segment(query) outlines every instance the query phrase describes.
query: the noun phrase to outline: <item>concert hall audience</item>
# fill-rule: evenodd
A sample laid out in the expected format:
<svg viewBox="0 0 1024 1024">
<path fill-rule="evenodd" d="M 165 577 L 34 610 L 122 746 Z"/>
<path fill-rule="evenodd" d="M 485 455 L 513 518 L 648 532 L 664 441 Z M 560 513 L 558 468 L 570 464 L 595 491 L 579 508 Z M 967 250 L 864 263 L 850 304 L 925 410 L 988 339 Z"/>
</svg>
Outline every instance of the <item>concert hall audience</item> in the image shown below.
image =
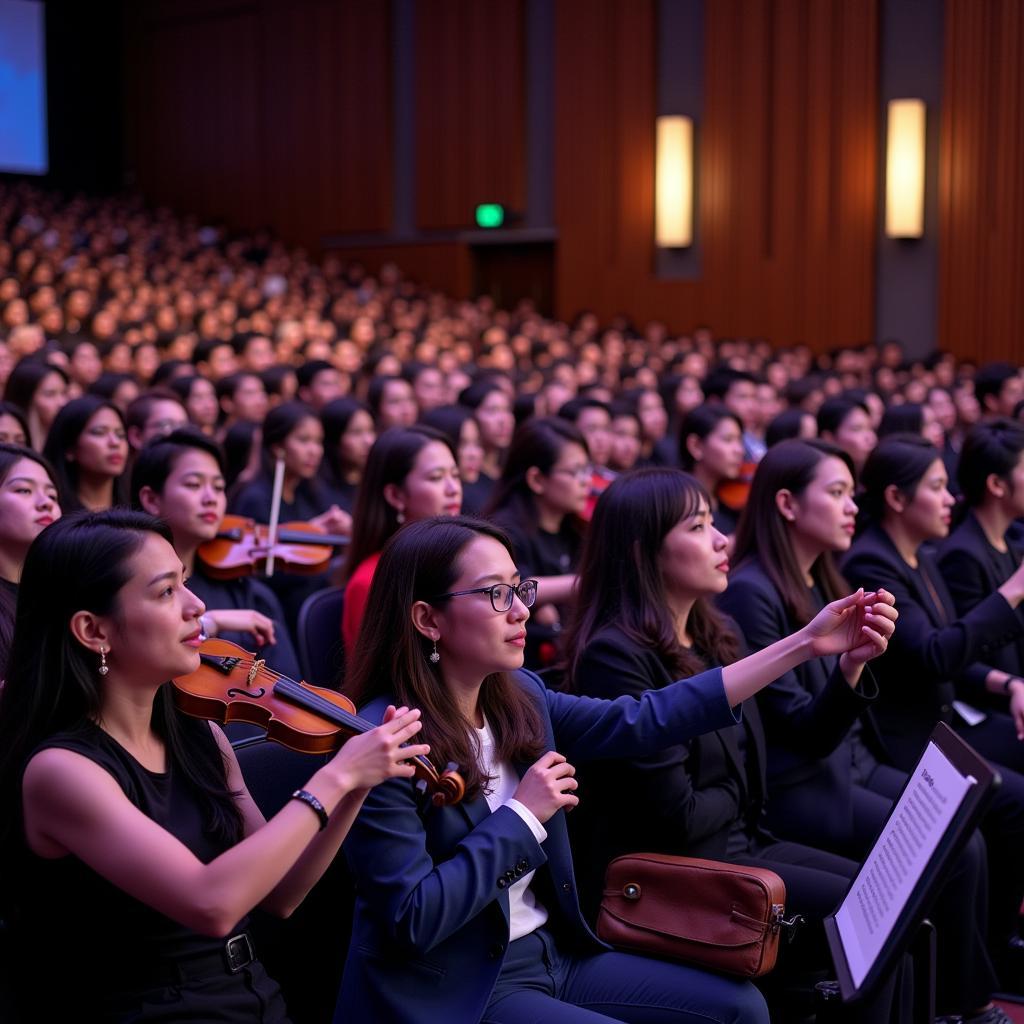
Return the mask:
<svg viewBox="0 0 1024 1024">
<path fill-rule="evenodd" d="M 1012 363 L 975 364 L 943 352 L 915 361 L 895 342 L 829 350 L 716 336 L 704 326 L 684 335 L 583 312 L 570 324 L 541 315 L 530 302 L 500 310 L 490 298 L 457 299 L 420 286 L 389 264 L 371 271 L 328 253 L 318 261 L 261 231 L 250 235 L 120 198 L 68 200 L 23 182 L 0 182 L 0 383 L 0 575 L 0 663 L 9 635 L 27 543 L 64 509 L 105 508 L 125 502 L 129 456 L 136 464 L 135 500 L 167 520 L 178 559 L 207 608 L 202 626 L 265 655 L 275 668 L 298 677 L 300 605 L 339 578 L 333 573 L 228 582 L 210 579 L 195 552 L 220 529 L 224 506 L 269 523 L 277 458 L 283 458 L 281 516 L 328 530 L 345 585 L 342 628 L 350 674 L 380 672 L 359 636 L 382 550 L 430 532 L 402 528 L 430 517 L 488 510 L 508 533 L 517 570 L 541 581 L 529 618 L 519 602 L 493 622 L 525 622 L 527 667 L 589 664 L 589 675 L 611 694 L 622 658 L 647 667 L 645 690 L 739 656 L 731 624 L 708 605 L 715 590 L 751 650 L 799 631 L 848 587 L 833 560 L 849 551 L 855 522 L 870 521 L 843 566 L 854 584 L 895 594 L 899 623 L 868 668 L 847 655 L 802 662 L 747 704 L 744 717 L 632 765 L 665 773 L 629 806 L 607 811 L 606 833 L 619 812 L 652 812 L 613 838 L 631 845 L 670 810 L 677 783 L 693 802 L 666 848 L 731 859 L 804 846 L 836 869 L 818 889 L 803 886 L 792 863 L 791 904 L 819 922 L 872 841 L 932 725 L 943 719 L 1006 770 L 1000 814 L 985 819 L 993 870 L 990 951 L 1006 983 L 1019 988 L 1024 966 L 1014 895 L 1024 874 L 1008 864 L 1023 857 L 1013 822 L 1024 817 L 1015 769 L 1024 765 L 1024 613 L 1014 609 L 1024 544 L 1024 434 L 1019 424 L 1024 376 Z M 540 870 L 529 887 L 565 931 L 543 929 L 487 959 L 465 914 L 443 940 L 477 966 L 438 976 L 427 1001 L 448 1019 L 477 1019 L 489 1001 L 511 1019 L 545 949 L 556 977 L 574 961 L 564 941 L 584 926 L 550 901 L 552 870 Z M 380 937 L 393 877 L 365 898 L 357 928 L 372 944 L 351 953 L 345 989 L 358 979 L 353 1012 L 371 1015 L 413 971 Z M 597 568 L 649 579 L 636 628 L 625 585 L 595 631 L 617 639 L 597 661 L 584 632 L 561 629 L 603 599 L 588 590 L 577 610 L 576 564 L 589 535 Z M 987 1024 L 1006 1020 L 985 1003 L 992 974 L 972 942 L 978 918 L 964 912 L 962 970 L 942 966 L 939 1008 Z M 129 570 L 156 533 L 118 512 L 90 520 L 95 551 L 126 535 L 104 578 L 92 608 L 136 587 Z M 664 551 L 680 519 L 696 528 L 683 538 L 715 570 L 695 585 L 681 634 L 662 644 L 668 606 L 650 594 L 698 571 L 675 565 Z M 456 681 L 451 661 L 485 634 L 439 637 L 440 666 L 407 617 L 386 650 L 423 661 L 420 683 Z M 97 702 L 108 698 L 81 646 L 56 619 L 29 624 L 25 636 L 64 630 L 61 651 Z M 444 735 L 476 780 L 480 823 L 451 842 L 497 827 L 479 790 L 480 752 L 464 723 Z M 696 993 L 732 992 L 736 1019 L 764 1019 L 754 989 L 688 970 Z M 406 604 L 420 616 L 492 611 L 482 595 L 432 603 L 436 590 Z M 616 519 L 614 500 L 674 480 L 673 500 Z M 814 926 L 779 965 L 827 968 Z M 958 868 L 961 895 L 985 869 L 985 858 L 973 841 Z M 438 903 L 423 878 L 412 889 L 432 913 L 455 913 L 454 892 Z M 727 576 L 715 564 L 723 532 L 735 536 L 737 567 Z M 600 886 L 601 860 L 577 849 L 591 899 Z M 581 823 L 611 799 L 604 782 L 582 797 Z M 17 767 L 0 748 L 5 801 L 15 792 Z M 946 476 L 964 491 L 951 536 Z M 463 590 L 457 544 L 448 566 L 427 559 Z M 381 651 L 381 624 L 370 611 L 365 643 Z M 468 525 L 468 536 L 506 547 L 489 526 Z M 34 745 L 70 725 L 39 719 Z M 700 484 L 674 472 L 632 471 L 647 465 L 687 467 Z M 436 721 L 441 705 L 418 690 L 426 719 Z M 29 833 L 35 853 L 53 852 L 52 839 Z M 181 757 L 181 731 L 164 741 L 169 758 Z M 209 783 L 230 815 L 222 774 Z M 499 913 L 489 892 L 478 900 L 483 917 Z M 145 682 L 117 673 L 114 691 Z M 6 464 L 10 442 L 32 447 Z M 172 586 L 179 611 L 189 602 L 178 581 Z M 4 719 L 0 703 L 0 737 L 22 727 Z M 132 592 L 136 618 L 151 598 Z M 83 933 L 92 901 L 72 923 Z M 100 974 L 127 982 L 112 962 Z M 946 926 L 941 963 L 953 958 Z M 141 671 L 159 652 L 139 652 Z M 569 851 L 558 841 L 559 872 Z M 138 731 L 146 754 L 154 737 Z"/>
</svg>

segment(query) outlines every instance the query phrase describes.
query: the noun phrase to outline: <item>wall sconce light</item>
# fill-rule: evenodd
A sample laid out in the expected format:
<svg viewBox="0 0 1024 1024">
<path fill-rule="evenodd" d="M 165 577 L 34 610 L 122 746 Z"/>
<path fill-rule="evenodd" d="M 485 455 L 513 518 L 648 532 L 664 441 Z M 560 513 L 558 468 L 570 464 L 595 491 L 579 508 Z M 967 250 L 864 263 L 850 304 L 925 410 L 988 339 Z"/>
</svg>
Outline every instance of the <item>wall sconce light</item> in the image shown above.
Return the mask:
<svg viewBox="0 0 1024 1024">
<path fill-rule="evenodd" d="M 691 118 L 679 116 L 661 116 L 656 119 L 655 241 L 658 248 L 682 248 L 691 246 L 693 235 L 693 123 Z"/>
<path fill-rule="evenodd" d="M 893 238 L 921 238 L 924 232 L 925 144 L 926 107 L 922 99 L 899 99 L 888 102 L 888 117 L 886 159 L 886 236 Z"/>
</svg>

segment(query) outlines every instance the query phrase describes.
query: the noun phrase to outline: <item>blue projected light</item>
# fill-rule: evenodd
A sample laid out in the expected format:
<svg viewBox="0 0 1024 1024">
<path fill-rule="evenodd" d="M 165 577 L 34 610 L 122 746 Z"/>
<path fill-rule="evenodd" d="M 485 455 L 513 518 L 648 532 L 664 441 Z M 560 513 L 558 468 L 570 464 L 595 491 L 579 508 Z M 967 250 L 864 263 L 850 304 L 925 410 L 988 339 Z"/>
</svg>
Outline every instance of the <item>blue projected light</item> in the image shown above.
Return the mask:
<svg viewBox="0 0 1024 1024">
<path fill-rule="evenodd" d="M 43 174 L 48 171 L 47 119 L 46 112 L 44 4 L 35 0 L 0 0 L 0 172 Z"/>
</svg>

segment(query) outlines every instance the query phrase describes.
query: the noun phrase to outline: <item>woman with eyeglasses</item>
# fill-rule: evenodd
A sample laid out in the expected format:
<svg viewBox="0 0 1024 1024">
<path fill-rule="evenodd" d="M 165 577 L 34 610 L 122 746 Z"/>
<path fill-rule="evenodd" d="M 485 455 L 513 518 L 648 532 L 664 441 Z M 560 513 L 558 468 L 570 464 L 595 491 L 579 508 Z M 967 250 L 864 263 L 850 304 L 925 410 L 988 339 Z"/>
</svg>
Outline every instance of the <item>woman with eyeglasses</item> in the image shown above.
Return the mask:
<svg viewBox="0 0 1024 1024">
<path fill-rule="evenodd" d="M 344 848 L 358 888 L 353 929 L 335 1020 L 340 1024 L 557 1021 L 593 1024 L 615 1021 L 658 1022 L 767 1021 L 766 1006 L 753 985 L 691 968 L 613 952 L 593 936 L 580 912 L 564 812 L 577 805 L 574 760 L 648 754 L 739 720 L 730 709 L 806 658 L 844 652 L 863 643 L 866 609 L 862 595 L 832 603 L 799 633 L 722 669 L 716 668 L 639 696 L 600 701 L 549 691 L 533 673 L 521 672 L 530 609 L 542 600 L 536 580 L 522 578 L 507 534 L 488 522 L 457 516 L 406 525 L 389 541 L 379 560 L 346 689 L 365 717 L 377 722 L 389 703 L 413 702 L 423 710 L 423 737 L 436 764 L 455 763 L 467 784 L 465 799 L 456 806 L 435 807 L 406 782 L 386 783 L 368 795 Z"/>
<path fill-rule="evenodd" d="M 485 514 L 499 524 L 511 538 L 520 571 L 539 580 L 543 600 L 530 619 L 526 657 L 527 666 L 540 667 L 554 662 L 561 629 L 571 607 L 576 580 L 575 571 L 582 540 L 581 517 L 587 505 L 593 471 L 586 442 L 578 428 L 566 420 L 552 417 L 526 421 L 515 433 L 502 476 L 496 486 Z"/>
</svg>

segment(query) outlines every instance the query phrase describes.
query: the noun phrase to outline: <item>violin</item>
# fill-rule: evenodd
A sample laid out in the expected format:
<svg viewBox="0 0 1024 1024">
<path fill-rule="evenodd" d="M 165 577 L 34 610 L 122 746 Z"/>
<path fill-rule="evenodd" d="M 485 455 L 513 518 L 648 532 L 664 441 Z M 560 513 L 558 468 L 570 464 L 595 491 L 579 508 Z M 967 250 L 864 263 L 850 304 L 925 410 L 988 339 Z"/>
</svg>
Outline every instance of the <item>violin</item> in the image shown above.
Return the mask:
<svg viewBox="0 0 1024 1024">
<path fill-rule="evenodd" d="M 175 704 L 183 713 L 221 723 L 244 722 L 265 730 L 268 738 L 300 753 L 315 755 L 333 753 L 349 738 L 373 730 L 375 724 L 358 716 L 352 701 L 338 692 L 291 679 L 269 668 L 263 659 L 228 641 L 212 637 L 200 646 L 200 667 L 192 673 L 172 680 Z M 451 764 L 441 774 L 425 756 L 410 758 L 420 792 L 431 791 L 434 806 L 450 805 L 460 802 L 465 792 L 464 781 Z"/>
<path fill-rule="evenodd" d="M 272 559 L 282 571 L 303 575 L 315 575 L 327 571 L 335 547 L 349 543 L 348 537 L 328 534 L 318 526 L 304 522 L 288 522 L 277 527 L 275 542 L 271 543 L 271 529 L 248 518 L 226 515 L 215 538 L 200 545 L 196 553 L 209 576 L 215 579 L 231 579 L 265 572 Z"/>
</svg>

